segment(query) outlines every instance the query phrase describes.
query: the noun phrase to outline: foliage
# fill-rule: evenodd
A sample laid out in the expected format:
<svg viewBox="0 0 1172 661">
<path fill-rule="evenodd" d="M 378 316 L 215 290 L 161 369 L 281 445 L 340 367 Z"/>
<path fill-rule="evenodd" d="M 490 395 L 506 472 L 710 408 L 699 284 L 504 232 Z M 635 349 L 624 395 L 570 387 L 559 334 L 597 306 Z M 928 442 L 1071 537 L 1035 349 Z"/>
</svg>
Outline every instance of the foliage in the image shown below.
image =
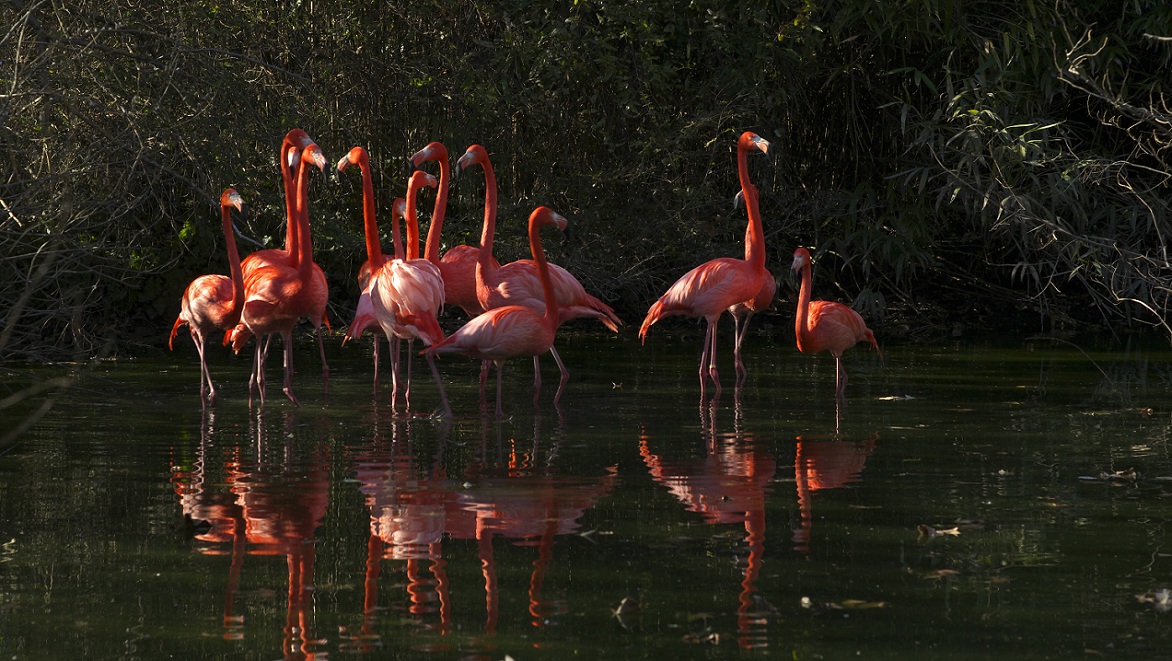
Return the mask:
<svg viewBox="0 0 1172 661">
<path fill-rule="evenodd" d="M 740 131 L 755 130 L 774 143 L 778 157 L 749 164 L 762 193 L 771 271 L 781 276 L 796 244 L 816 247 L 824 298 L 847 292 L 873 318 L 893 308 L 911 314 L 1029 310 L 1055 321 L 1092 309 L 1109 322 L 1129 318 L 1164 326 L 1172 275 L 1164 245 L 1171 112 L 1163 96 L 1172 43 L 1172 9 L 1154 0 L 1072 2 L 923 0 L 729 0 L 625 3 L 606 0 L 373 3 L 153 2 L 7 3 L 1 8 L 0 65 L 6 85 L 0 99 L 0 145 L 8 170 L 0 183 L 0 300 L 9 317 L 8 356 L 90 356 L 109 339 L 158 345 L 165 336 L 185 283 L 199 273 L 225 271 L 214 203 L 221 188 L 233 183 L 250 205 L 241 233 L 269 246 L 281 242 L 283 207 L 274 156 L 283 133 L 300 125 L 335 159 L 356 143 L 369 148 L 382 201 L 398 193 L 405 180 L 403 157 L 436 138 L 456 156 L 475 141 L 488 147 L 500 181 L 502 260 L 525 254 L 521 219 L 536 204 L 550 204 L 572 219 L 571 233 L 550 243 L 551 256 L 631 319 L 687 267 L 718 254 L 738 255 L 745 222 L 731 204 L 736 185 L 732 148 Z M 357 185 L 314 181 L 311 188 L 315 257 L 331 279 L 332 319 L 349 318 L 361 248 Z M 474 177 L 454 185 L 445 243 L 476 243 L 484 184 Z M 45 275 L 18 307 L 33 272 Z"/>
</svg>

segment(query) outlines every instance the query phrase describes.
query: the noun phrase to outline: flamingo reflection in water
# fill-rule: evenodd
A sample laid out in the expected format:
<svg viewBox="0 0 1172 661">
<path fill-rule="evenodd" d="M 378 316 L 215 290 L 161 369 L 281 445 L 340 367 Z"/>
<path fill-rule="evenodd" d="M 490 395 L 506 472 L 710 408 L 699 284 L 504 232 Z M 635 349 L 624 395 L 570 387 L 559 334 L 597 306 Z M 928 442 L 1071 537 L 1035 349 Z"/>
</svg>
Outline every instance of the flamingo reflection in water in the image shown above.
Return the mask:
<svg viewBox="0 0 1172 661">
<path fill-rule="evenodd" d="M 874 449 L 878 435 L 874 434 L 869 440 L 860 442 L 844 440 L 837 438 L 825 440 L 812 440 L 801 436 L 797 437 L 795 461 L 795 477 L 800 513 L 800 524 L 793 532 L 794 549 L 800 552 L 809 552 L 813 517 L 811 491 L 841 488 L 860 479 L 867 458 Z"/>
<path fill-rule="evenodd" d="M 769 485 L 776 472 L 776 460 L 752 435 L 740 432 L 741 415 L 739 389 L 735 407 L 734 434 L 716 433 L 715 412 L 718 407 L 718 398 L 711 399 L 710 408 L 701 407 L 701 423 L 707 447 L 706 456 L 701 459 L 676 461 L 666 459 L 652 452 L 650 435 L 645 431 L 640 432 L 640 454 L 653 479 L 664 486 L 690 511 L 700 514 L 706 523 L 714 525 L 742 523 L 746 533 L 745 542 L 748 549 L 737 612 L 739 646 L 746 649 L 768 647 L 765 628 L 772 608 L 757 595 L 756 583 L 761 567 L 765 548 L 765 501 Z"/>
<path fill-rule="evenodd" d="M 496 635 L 501 588 L 497 580 L 493 538 L 503 538 L 520 547 L 538 547 L 527 593 L 532 626 L 543 627 L 554 617 L 566 611 L 567 606 L 543 595 L 544 580 L 552 562 L 555 537 L 578 533 L 581 515 L 612 490 L 618 477 L 615 468 L 596 478 L 571 478 L 556 476 L 550 466 L 557 447 L 542 454 L 537 437 L 540 419 L 535 420 L 535 439 L 531 448 L 521 449 L 514 438 L 502 445 L 498 438 L 499 461 L 480 461 L 468 467 L 458 481 L 444 476 L 439 454 L 423 475 L 408 443 L 393 441 L 390 454 L 365 458 L 358 475 L 371 510 L 371 541 L 368 547 L 366 606 L 369 621 L 376 606 L 380 559 L 405 560 L 411 613 L 418 618 L 439 612 L 439 626 L 424 625 L 442 635 L 452 631 L 452 588 L 443 569 L 446 565 L 442 545 L 444 539 L 475 540 L 485 586 L 485 634 Z M 422 581 L 419 563 L 428 561 L 434 581 Z M 487 421 L 483 422 L 481 456 L 487 456 Z M 542 467 L 537 464 L 541 454 L 547 459 Z"/>
<path fill-rule="evenodd" d="M 315 554 L 315 533 L 326 512 L 329 492 L 328 469 L 324 452 L 318 450 L 306 461 L 292 461 L 291 447 L 285 446 L 283 461 L 273 463 L 265 459 L 265 421 L 258 411 L 256 433 L 257 456 L 250 456 L 238 446 L 222 451 L 223 475 L 211 480 L 207 472 L 215 417 L 205 417 L 203 437 L 196 459 L 188 472 L 183 465 L 172 465 L 172 477 L 185 518 L 193 523 L 196 540 L 203 544 L 196 549 L 205 555 L 223 555 L 223 544 L 230 544 L 230 564 L 225 596 L 223 622 L 225 639 L 244 638 L 246 628 L 244 616 L 236 614 L 236 602 L 245 556 L 285 555 L 288 571 L 288 585 L 286 617 L 282 631 L 282 659 L 315 659 L 314 647 L 322 643 L 310 635 Z M 211 482 L 228 485 L 227 491 L 207 488 Z M 286 427 L 291 429 L 295 420 L 287 416 Z"/>
</svg>

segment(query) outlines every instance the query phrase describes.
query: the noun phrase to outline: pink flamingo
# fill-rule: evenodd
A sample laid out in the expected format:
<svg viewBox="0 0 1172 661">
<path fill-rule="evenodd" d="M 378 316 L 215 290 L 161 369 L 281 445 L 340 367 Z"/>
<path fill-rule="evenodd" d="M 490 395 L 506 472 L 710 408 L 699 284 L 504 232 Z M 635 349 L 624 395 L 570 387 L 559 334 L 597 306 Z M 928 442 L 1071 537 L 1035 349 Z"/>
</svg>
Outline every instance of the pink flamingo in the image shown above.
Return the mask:
<svg viewBox="0 0 1172 661">
<path fill-rule="evenodd" d="M 349 166 L 356 165 L 360 168 L 363 188 L 363 208 L 364 230 L 367 259 L 361 266 L 358 276 L 359 288 L 361 292 L 354 320 L 351 324 L 343 340 L 343 344 L 350 339 L 360 337 L 366 328 L 379 325 L 374 317 L 372 304 L 369 293 L 369 285 L 374 275 L 388 259 L 382 252 L 378 231 L 375 207 L 376 203 L 373 186 L 368 153 L 362 146 L 354 146 L 337 164 L 337 170 L 340 174 Z M 373 338 L 374 381 L 376 386 L 378 381 L 379 339 L 376 333 Z M 395 258 L 402 259 L 404 255 L 396 253 Z M 396 235 L 395 245 L 399 247 L 399 241 Z M 396 224 L 395 231 L 399 230 Z"/>
<path fill-rule="evenodd" d="M 791 271 L 796 275 L 800 272 L 801 282 L 795 322 L 796 343 L 800 352 L 814 354 L 827 349 L 836 359 L 836 398 L 840 400 L 844 398 L 847 376 L 841 364 L 841 354 L 860 341 L 868 341 L 882 358 L 875 336 L 858 313 L 844 304 L 826 301 L 811 301 L 812 289 L 811 257 L 807 249 L 800 247 L 795 250 Z"/>
<path fill-rule="evenodd" d="M 492 360 L 497 366 L 496 414 L 502 416 L 502 373 L 505 360 L 518 356 L 537 356 L 552 348 L 558 325 L 558 302 L 540 239 L 540 227 L 553 224 L 563 231 L 568 223 L 566 219 L 547 207 L 541 206 L 532 212 L 529 219 L 529 237 L 531 252 L 538 267 L 546 305 L 542 314 L 522 305 L 511 305 L 492 309 L 474 318 L 442 342 L 429 347 L 425 352 L 428 356 L 447 353 L 460 353 L 484 360 Z M 534 390 L 534 401 L 536 406 L 540 385 L 537 381 Z"/>
<path fill-rule="evenodd" d="M 651 307 L 640 328 L 639 335 L 643 342 L 650 327 L 663 317 L 677 315 L 704 317 L 708 323 L 700 363 L 699 373 L 702 397 L 705 393 L 706 375 L 714 382 L 717 394 L 721 391 L 715 357 L 717 321 L 725 310 L 738 304 L 754 300 L 762 289 L 766 278 L 764 236 L 758 205 L 758 190 L 749 180 L 747 174 L 747 153 L 753 148 L 768 155 L 769 143 L 752 132 L 744 132 L 738 140 L 738 168 L 748 219 L 745 259 L 723 257 L 711 260 L 689 271 L 676 281 Z"/>
<path fill-rule="evenodd" d="M 497 189 L 494 172 L 486 150 L 480 145 L 471 145 L 457 163 L 457 176 L 472 165 L 479 164 L 484 171 L 486 184 L 485 213 L 479 257 L 476 269 L 476 286 L 479 303 L 486 309 L 512 305 L 522 305 L 540 313 L 544 310 L 542 287 L 536 264 L 533 260 L 518 260 L 501 267 L 492 256 L 496 223 Z M 547 264 L 559 306 L 559 325 L 571 319 L 586 317 L 597 319 L 614 332 L 618 332 L 618 324 L 622 323 L 610 306 L 588 293 L 573 275 L 555 264 Z M 570 375 L 554 347 L 549 350 L 560 370 L 560 380 L 555 402 L 559 400 Z M 535 389 L 539 389 L 541 381 L 538 358 L 534 355 Z"/>
<path fill-rule="evenodd" d="M 299 199 L 295 176 L 303 150 L 315 143 L 301 128 L 294 128 L 285 135 L 279 154 L 279 162 L 285 193 L 287 218 L 286 225 L 286 243 L 284 248 L 255 251 L 245 258 L 241 265 L 244 277 L 248 278 L 252 271 L 271 265 L 287 266 L 296 269 L 298 265 L 302 226 L 308 224 L 307 200 Z M 312 267 L 312 280 L 314 307 L 306 314 L 314 326 L 322 365 L 324 385 L 328 388 L 328 365 L 325 355 L 321 328 L 323 324 L 330 330 L 330 324 L 325 310 L 328 300 L 328 284 L 320 266 L 314 263 Z M 247 327 L 238 327 L 225 333 L 224 344 L 231 344 L 236 352 L 242 348 L 251 335 Z"/>
<path fill-rule="evenodd" d="M 299 318 L 326 306 L 321 300 L 325 293 L 314 284 L 313 272 L 312 245 L 304 204 L 300 204 L 298 214 L 302 221 L 298 234 L 298 261 L 296 267 L 274 263 L 259 267 L 245 274 L 245 302 L 241 318 L 245 330 L 258 338 L 252 376 L 250 380 L 250 404 L 253 383 L 257 386 L 262 404 L 265 398 L 264 364 L 267 358 L 268 336 L 275 334 L 281 335 L 285 349 L 284 392 L 295 405 L 299 403 L 292 389 L 292 330 Z M 297 174 L 298 200 L 304 200 L 308 184 L 308 165 L 314 165 L 324 170 L 326 160 L 319 147 L 314 143 L 302 151 Z M 233 340 L 234 346 L 242 333 L 236 333 Z"/>
<path fill-rule="evenodd" d="M 239 255 L 234 237 L 229 208 L 234 207 L 239 211 L 243 211 L 243 200 L 235 189 L 227 188 L 222 193 L 220 203 L 231 277 L 217 274 L 202 275 L 193 280 L 185 290 L 181 300 L 181 310 L 171 330 L 168 346 L 173 350 L 173 342 L 180 327 L 186 324 L 198 351 L 201 366 L 200 389 L 201 405 L 208 401 L 215 404 L 216 391 L 207 367 L 205 352 L 205 341 L 217 329 L 227 330 L 235 327 L 239 321 L 244 301 L 244 287 Z"/>
<path fill-rule="evenodd" d="M 748 328 L 749 322 L 755 313 L 761 312 L 771 307 L 776 294 L 776 281 L 770 272 L 766 269 L 762 286 L 755 297 L 749 300 L 741 302 L 729 307 L 728 311 L 733 318 L 735 339 L 734 350 L 735 367 L 737 375 L 737 385 L 743 384 L 747 377 L 747 371 L 743 363 L 741 352 L 742 344 Z M 747 228 L 745 241 L 746 245 L 746 260 L 749 259 L 749 246 L 753 239 L 751 228 Z M 734 208 L 744 201 L 743 190 L 734 198 Z M 747 169 L 739 173 L 747 178 Z"/>
<path fill-rule="evenodd" d="M 451 177 L 448 152 L 443 144 L 437 141 L 429 144 L 410 157 L 409 162 L 413 168 L 418 168 L 426 161 L 437 161 L 440 166 L 437 195 L 427 236 L 424 257 L 439 268 L 444 281 L 445 304 L 459 306 L 471 319 L 485 311 L 477 297 L 475 279 L 475 269 L 479 254 L 479 248 L 467 245 L 457 245 L 447 250 L 441 259 L 439 255 L 440 239 L 445 217 Z M 499 267 L 499 263 L 494 260 L 494 264 Z"/>
<path fill-rule="evenodd" d="M 392 403 L 397 399 L 398 381 L 399 339 L 408 339 L 408 374 L 406 384 L 406 402 L 410 408 L 410 356 L 412 343 L 417 337 L 430 346 L 441 342 L 444 338 L 436 317 L 444 303 L 444 287 L 440 269 L 426 259 L 394 259 L 384 264 L 372 277 L 369 292 L 374 314 L 392 346 Z M 418 253 L 418 228 L 415 215 L 415 203 L 418 190 L 424 186 L 436 187 L 436 178 L 422 171 L 416 171 L 409 180 L 407 199 L 398 198 L 393 205 L 392 223 L 397 223 L 399 215 L 408 220 L 407 235 L 408 246 L 415 245 L 414 250 L 408 250 L 406 254 Z M 427 359 L 439 392 L 443 414 L 450 417 L 451 411 L 443 385 L 432 355 L 428 354 Z"/>
</svg>

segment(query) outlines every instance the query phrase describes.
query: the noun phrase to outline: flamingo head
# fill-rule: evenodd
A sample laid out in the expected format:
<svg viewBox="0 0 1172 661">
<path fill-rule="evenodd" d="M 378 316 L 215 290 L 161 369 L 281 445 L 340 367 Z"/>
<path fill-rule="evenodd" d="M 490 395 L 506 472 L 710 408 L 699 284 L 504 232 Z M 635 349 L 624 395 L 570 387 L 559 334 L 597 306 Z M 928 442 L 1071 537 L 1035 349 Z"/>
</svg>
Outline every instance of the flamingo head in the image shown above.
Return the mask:
<svg viewBox="0 0 1172 661">
<path fill-rule="evenodd" d="M 798 247 L 794 253 L 794 257 L 791 268 L 791 271 L 795 276 L 799 276 L 802 270 L 809 267 L 811 260 L 810 252 L 805 247 Z"/>
<path fill-rule="evenodd" d="M 327 161 L 320 148 L 316 143 L 312 143 L 303 150 L 301 157 L 302 161 L 307 161 L 312 165 L 318 167 L 323 173 L 327 163 Z"/>
<path fill-rule="evenodd" d="M 479 164 L 483 165 L 487 160 L 487 152 L 484 147 L 478 144 L 472 144 L 458 160 L 453 175 L 454 179 L 459 177 L 462 171 L 470 167 L 475 164 Z"/>
<path fill-rule="evenodd" d="M 434 141 L 418 151 L 408 159 L 408 166 L 412 169 L 418 168 L 423 162 L 432 161 L 446 162 L 448 158 L 448 154 L 446 148 L 441 142 Z"/>
<path fill-rule="evenodd" d="M 552 225 L 556 227 L 560 231 L 565 231 L 568 226 L 568 220 L 548 207 L 544 206 L 540 206 L 531 213 L 529 221 L 531 225 L 541 226 Z"/>
<path fill-rule="evenodd" d="M 239 193 L 233 188 L 231 187 L 224 190 L 221 197 L 221 207 L 235 207 L 238 211 L 242 212 L 244 203 L 243 199 Z"/>
<path fill-rule="evenodd" d="M 392 203 L 392 220 L 405 217 L 407 204 L 405 198 L 400 197 L 395 199 Z"/>
<path fill-rule="evenodd" d="M 770 143 L 755 133 L 747 131 L 742 134 L 739 140 L 739 147 L 746 149 L 756 149 L 760 151 L 768 157 L 770 156 L 769 150 L 770 148 Z"/>
<path fill-rule="evenodd" d="M 365 149 L 360 146 L 355 146 L 344 156 L 337 163 L 336 168 L 338 172 L 343 172 L 349 165 L 359 165 L 362 169 L 366 169 L 369 163 L 368 155 Z"/>
<path fill-rule="evenodd" d="M 436 188 L 438 184 L 438 180 L 432 175 L 421 170 L 414 171 L 408 181 L 408 195 L 413 196 L 420 189 L 424 187 Z"/>
</svg>

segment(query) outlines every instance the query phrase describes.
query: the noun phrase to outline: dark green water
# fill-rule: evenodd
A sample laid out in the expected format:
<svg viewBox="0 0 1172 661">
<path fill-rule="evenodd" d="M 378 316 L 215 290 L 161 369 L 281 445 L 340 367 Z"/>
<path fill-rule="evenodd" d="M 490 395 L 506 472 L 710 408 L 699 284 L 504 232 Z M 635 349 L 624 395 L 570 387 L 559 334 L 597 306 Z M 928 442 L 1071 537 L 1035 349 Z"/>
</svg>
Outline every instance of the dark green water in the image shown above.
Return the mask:
<svg viewBox="0 0 1172 661">
<path fill-rule="evenodd" d="M 721 345 L 724 394 L 701 404 L 696 374 L 700 335 L 656 328 L 646 344 L 584 332 L 558 341 L 573 376 L 560 413 L 549 407 L 557 372 L 547 359 L 541 415 L 531 408 L 531 366 L 516 360 L 506 372 L 504 421 L 479 414 L 473 361 L 448 356 L 440 364 L 457 417 L 449 423 L 391 412 L 388 386 L 372 397 L 368 344 L 330 349 L 332 374 L 326 397 L 312 345 L 299 346 L 296 388 L 304 408 L 295 409 L 273 388 L 261 413 L 246 406 L 247 361 L 213 353 L 211 368 L 223 398 L 210 414 L 199 410 L 196 354 L 187 341 L 172 356 L 104 363 L 89 371 L 55 408 L 0 457 L 0 659 L 309 658 L 726 658 L 744 656 L 808 659 L 1160 658 L 1172 644 L 1171 615 L 1139 598 L 1172 587 L 1172 461 L 1171 352 L 1112 344 L 1073 346 L 1045 340 L 963 341 L 935 346 L 885 346 L 885 364 L 864 348 L 847 353 L 848 402 L 838 411 L 833 396 L 834 361 L 758 337 L 748 340 L 749 382 L 734 393 L 728 330 Z M 413 395 L 417 414 L 436 407 L 435 390 L 419 361 Z"/>
</svg>

